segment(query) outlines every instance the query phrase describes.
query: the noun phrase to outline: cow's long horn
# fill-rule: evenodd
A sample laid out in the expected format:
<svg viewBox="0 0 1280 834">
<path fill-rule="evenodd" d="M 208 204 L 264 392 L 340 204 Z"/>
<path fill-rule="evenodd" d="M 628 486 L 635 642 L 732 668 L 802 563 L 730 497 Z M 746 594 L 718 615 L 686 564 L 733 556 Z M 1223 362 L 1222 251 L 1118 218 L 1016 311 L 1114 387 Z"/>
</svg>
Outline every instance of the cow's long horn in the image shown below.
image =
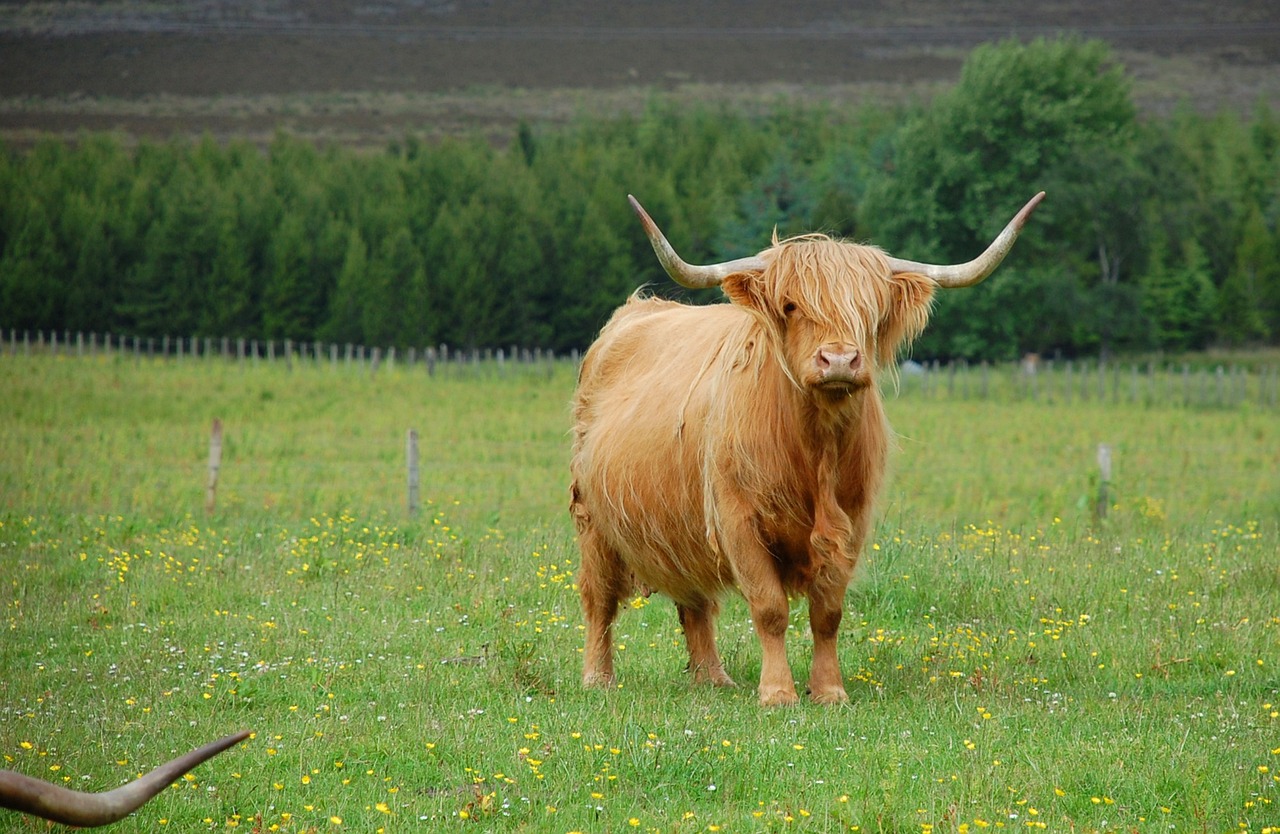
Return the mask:
<svg viewBox="0 0 1280 834">
<path fill-rule="evenodd" d="M 977 258 L 966 263 L 953 265 L 939 265 L 916 262 L 890 257 L 888 261 L 893 272 L 913 272 L 922 274 L 932 279 L 939 287 L 958 288 L 976 285 L 993 272 L 1009 252 L 1030 215 L 1045 196 L 1043 190 L 1030 200 L 1013 218 L 987 249 Z"/>
<path fill-rule="evenodd" d="M 241 742 L 252 733 L 246 730 L 205 745 L 158 767 L 144 776 L 119 788 L 101 793 L 85 793 L 71 790 L 7 770 L 0 770 L 0 807 L 22 812 L 66 825 L 81 827 L 98 827 L 118 821 L 144 804 L 184 774 L 210 758 Z"/>
<path fill-rule="evenodd" d="M 700 289 L 718 286 L 725 277 L 737 272 L 765 269 L 765 263 L 759 256 L 738 259 L 715 264 L 697 266 L 688 264 L 678 256 L 663 234 L 642 206 L 632 195 L 628 195 L 628 200 L 639 218 L 661 265 L 669 276 L 679 284 L 692 289 Z"/>
</svg>

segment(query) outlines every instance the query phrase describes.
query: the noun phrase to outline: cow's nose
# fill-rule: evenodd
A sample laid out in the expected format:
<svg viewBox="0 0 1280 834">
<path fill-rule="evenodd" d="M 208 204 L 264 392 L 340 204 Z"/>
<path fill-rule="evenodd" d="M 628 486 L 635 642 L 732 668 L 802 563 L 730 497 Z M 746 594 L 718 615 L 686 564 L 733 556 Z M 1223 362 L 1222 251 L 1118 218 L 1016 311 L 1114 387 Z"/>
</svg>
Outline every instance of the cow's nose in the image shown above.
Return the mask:
<svg viewBox="0 0 1280 834">
<path fill-rule="evenodd" d="M 823 381 L 853 381 L 860 364 L 861 359 L 859 350 L 842 347 L 824 347 L 819 350 L 815 360 Z"/>
</svg>

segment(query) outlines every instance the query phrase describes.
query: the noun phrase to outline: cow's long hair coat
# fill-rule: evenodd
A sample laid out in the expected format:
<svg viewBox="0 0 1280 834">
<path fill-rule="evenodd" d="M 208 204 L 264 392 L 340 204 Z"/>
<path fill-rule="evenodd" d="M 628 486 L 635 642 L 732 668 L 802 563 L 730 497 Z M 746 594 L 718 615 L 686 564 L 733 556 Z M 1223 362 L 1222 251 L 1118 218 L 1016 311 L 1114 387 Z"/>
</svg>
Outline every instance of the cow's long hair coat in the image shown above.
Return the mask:
<svg viewBox="0 0 1280 834">
<path fill-rule="evenodd" d="M 807 595 L 816 650 L 809 688 L 816 700 L 845 700 L 833 649 L 845 590 L 870 527 L 872 506 L 882 482 L 890 436 L 877 384 L 901 348 L 922 330 L 927 320 L 935 283 L 919 274 L 891 272 L 881 251 L 814 235 L 778 242 L 763 253 L 766 269 L 729 275 L 721 285 L 731 303 L 700 307 L 635 296 L 615 312 L 584 359 L 575 400 L 571 503 L 583 557 L 579 582 L 588 629 L 584 678 L 591 685 L 614 681 L 610 627 L 622 598 L 636 590 L 662 592 L 677 603 L 696 679 L 730 684 L 715 649 L 713 623 L 720 593 L 734 586 L 746 596 L 765 651 L 759 698 L 765 703 L 789 703 L 797 698 L 788 667 L 779 669 L 776 649 L 789 619 L 787 595 Z M 828 388 L 817 384 L 812 357 L 825 344 L 847 344 L 862 356 L 855 384 Z"/>
</svg>

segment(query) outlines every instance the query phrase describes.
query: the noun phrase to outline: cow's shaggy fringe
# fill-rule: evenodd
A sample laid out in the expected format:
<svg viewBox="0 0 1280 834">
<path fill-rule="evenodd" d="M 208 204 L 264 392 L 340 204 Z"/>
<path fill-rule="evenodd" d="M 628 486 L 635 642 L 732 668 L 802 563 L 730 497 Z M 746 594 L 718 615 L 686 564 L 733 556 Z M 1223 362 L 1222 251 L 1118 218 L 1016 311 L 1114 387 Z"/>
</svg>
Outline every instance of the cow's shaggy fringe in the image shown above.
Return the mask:
<svg viewBox="0 0 1280 834">
<path fill-rule="evenodd" d="M 761 283 L 770 290 L 759 297 L 760 307 L 744 306 L 744 310 L 760 318 L 769 349 L 774 352 L 779 366 L 798 388 L 802 384 L 792 376 L 778 340 L 779 330 L 768 321 L 787 318 L 784 309 L 788 303 L 796 305 L 794 314 L 831 332 L 853 334 L 859 344 L 868 345 L 879 374 L 887 375 L 896 386 L 898 380 L 897 355 L 906 350 L 925 327 L 932 310 L 934 283 L 926 277 L 909 273 L 890 275 L 885 254 L 879 247 L 856 245 L 817 232 L 779 240 L 774 232 L 773 247 L 760 254 L 770 264 Z M 844 304 L 824 296 L 825 283 L 821 275 L 859 275 L 862 280 L 850 283 L 851 295 Z"/>
</svg>

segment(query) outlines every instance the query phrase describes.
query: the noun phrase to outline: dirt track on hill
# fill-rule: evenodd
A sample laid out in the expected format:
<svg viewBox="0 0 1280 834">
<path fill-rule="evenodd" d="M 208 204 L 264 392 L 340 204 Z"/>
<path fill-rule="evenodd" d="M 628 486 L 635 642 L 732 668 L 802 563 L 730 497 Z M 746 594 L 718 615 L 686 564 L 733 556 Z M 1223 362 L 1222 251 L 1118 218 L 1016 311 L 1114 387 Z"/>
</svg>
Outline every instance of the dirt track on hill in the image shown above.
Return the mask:
<svg viewBox="0 0 1280 834">
<path fill-rule="evenodd" d="M 411 132 L 428 136 L 479 130 L 501 139 L 520 121 L 563 121 L 580 112 L 635 111 L 655 94 L 691 101 L 733 101 L 749 105 L 787 98 L 846 103 L 929 94 L 956 79 L 966 53 L 977 44 L 1009 37 L 1029 38 L 1070 32 L 1106 39 L 1134 77 L 1138 102 L 1148 112 L 1166 112 L 1183 101 L 1203 111 L 1226 107 L 1247 111 L 1260 100 L 1280 109 L 1280 4 L 1261 0 L 1237 3 L 1074 0 L 1051 2 L 909 0 L 905 2 L 801 2 L 780 16 L 776 4 L 755 0 L 676 1 L 570 0 L 510 3 L 397 0 L 361 5 L 334 2 L 201 0 L 183 3 L 116 3 L 107 5 L 0 2 L 0 136 L 22 145 L 45 131 L 68 136 L 82 129 L 111 129 L 154 138 L 207 132 L 266 140 L 278 129 L 353 144 L 378 144 Z"/>
</svg>

